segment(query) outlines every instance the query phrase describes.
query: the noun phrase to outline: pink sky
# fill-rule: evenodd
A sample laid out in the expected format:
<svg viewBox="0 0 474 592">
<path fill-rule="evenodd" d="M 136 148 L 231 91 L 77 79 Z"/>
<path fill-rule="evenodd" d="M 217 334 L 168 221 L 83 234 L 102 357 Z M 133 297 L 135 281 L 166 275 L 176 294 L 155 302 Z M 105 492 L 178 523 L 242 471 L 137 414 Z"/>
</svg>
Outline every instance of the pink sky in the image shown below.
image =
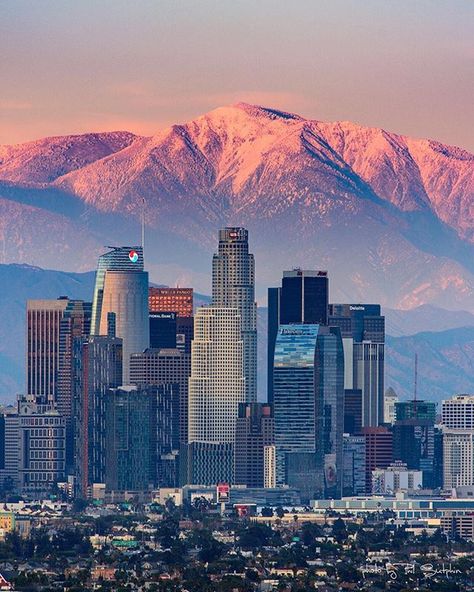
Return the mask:
<svg viewBox="0 0 474 592">
<path fill-rule="evenodd" d="M 468 0 L 334 0 L 324 3 L 313 0 L 279 1 L 155 0 L 82 0 L 78 2 L 59 0 L 18 0 L 0 3 L 0 144 L 15 143 L 50 135 L 121 129 L 151 135 L 164 125 L 185 121 L 218 106 L 243 101 L 284 109 L 321 120 L 349 120 L 414 136 L 432 138 L 474 150 L 473 124 L 474 116 L 474 54 L 472 38 L 474 3 Z"/>
</svg>

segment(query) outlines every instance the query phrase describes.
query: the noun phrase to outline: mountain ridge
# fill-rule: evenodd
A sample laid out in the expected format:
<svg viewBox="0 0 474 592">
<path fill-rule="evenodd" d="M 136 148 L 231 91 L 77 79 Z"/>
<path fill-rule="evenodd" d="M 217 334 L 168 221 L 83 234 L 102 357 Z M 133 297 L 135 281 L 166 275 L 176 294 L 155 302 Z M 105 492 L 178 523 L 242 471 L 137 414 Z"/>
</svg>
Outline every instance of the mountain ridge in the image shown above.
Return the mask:
<svg viewBox="0 0 474 592">
<path fill-rule="evenodd" d="M 154 280 L 169 284 L 183 277 L 205 292 L 204 279 L 220 225 L 247 225 L 259 269 L 257 277 L 259 294 L 277 281 L 283 269 L 299 266 L 328 268 L 337 288 L 336 299 L 353 300 L 375 300 L 394 308 L 409 308 L 425 304 L 474 310 L 474 156 L 461 149 L 346 122 L 323 122 L 261 106 L 240 103 L 218 108 L 187 123 L 173 125 L 147 137 L 113 131 L 110 137 L 66 136 L 66 141 L 40 142 L 34 155 L 29 142 L 21 159 L 16 146 L 16 163 L 29 162 L 26 168 L 16 170 L 12 160 L 0 166 L 0 228 L 4 243 L 14 242 L 4 261 L 12 260 L 79 271 L 100 252 L 100 244 L 130 242 L 138 233 L 144 198 L 148 249 L 157 255 L 147 260 Z M 37 207 L 35 236 L 24 243 L 8 220 L 11 208 Z M 49 232 L 41 234 L 43 212 Z M 82 257 L 72 256 L 79 249 L 83 237 Z M 55 241 L 53 225 L 61 239 Z M 61 257 L 54 254 L 60 247 Z M 46 262 L 40 256 L 44 250 Z"/>
</svg>

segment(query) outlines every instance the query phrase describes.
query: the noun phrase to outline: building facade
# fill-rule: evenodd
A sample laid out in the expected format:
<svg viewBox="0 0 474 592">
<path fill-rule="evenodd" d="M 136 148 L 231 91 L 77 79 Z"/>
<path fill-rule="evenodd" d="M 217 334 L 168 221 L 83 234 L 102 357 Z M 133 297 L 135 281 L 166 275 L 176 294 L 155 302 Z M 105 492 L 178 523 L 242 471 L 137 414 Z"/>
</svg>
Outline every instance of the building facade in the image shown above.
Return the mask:
<svg viewBox="0 0 474 592">
<path fill-rule="evenodd" d="M 156 399 L 152 390 L 144 389 L 132 385 L 108 390 L 106 397 L 106 443 L 105 482 L 107 491 L 147 491 L 153 484 L 153 473 L 156 466 Z"/>
<path fill-rule="evenodd" d="M 227 444 L 233 448 L 239 404 L 246 402 L 245 378 L 243 360 L 243 340 L 241 330 L 241 318 L 237 308 L 224 308 L 211 306 L 199 308 L 195 317 L 195 336 L 192 344 L 191 373 L 189 380 L 189 394 L 188 439 L 189 443 L 206 443 L 215 445 L 226 444 L 223 455 L 227 453 Z M 218 481 L 231 482 L 233 470 L 229 473 L 223 473 Z M 201 449 L 196 445 L 193 449 L 199 452 L 199 458 L 202 458 Z M 221 463 L 222 471 L 226 467 L 226 463 Z M 193 461 L 192 466 L 198 466 Z"/>
<path fill-rule="evenodd" d="M 364 435 L 366 443 L 366 492 L 370 494 L 372 487 L 372 472 L 377 469 L 386 469 L 393 461 L 393 436 L 391 431 L 385 427 L 382 426 L 378 427 L 370 427 L 362 428 L 362 434 Z"/>
<path fill-rule="evenodd" d="M 463 486 L 469 486 L 474 484 L 474 395 L 467 395 L 463 394 L 442 401 L 441 414 L 443 437 L 443 485 L 445 489 L 450 489 Z"/>
<path fill-rule="evenodd" d="M 171 311 L 175 312 L 178 317 L 185 318 L 193 316 L 193 288 L 149 287 L 149 309 L 150 313 L 167 312 Z"/>
<path fill-rule="evenodd" d="M 74 420 L 73 424 L 75 444 L 74 449 L 74 484 L 75 496 L 83 499 L 87 497 L 89 488 L 95 483 L 105 483 L 106 437 L 106 394 L 110 388 L 119 387 L 122 382 L 122 339 L 106 336 L 91 336 L 86 338 L 78 338 L 74 340 L 73 349 L 73 406 Z"/>
<path fill-rule="evenodd" d="M 188 442 L 188 382 L 191 371 L 191 355 L 175 348 L 155 350 L 150 348 L 141 353 L 132 354 L 130 362 L 130 383 L 138 385 L 154 385 L 177 384 L 179 389 L 179 410 L 177 410 L 179 422 L 180 445 Z"/>
<path fill-rule="evenodd" d="M 50 404 L 55 403 L 58 386 L 60 351 L 60 330 L 61 322 L 69 302 L 68 297 L 62 297 L 56 300 L 27 300 L 26 367 L 26 386 L 27 394 L 35 396 L 38 401 Z"/>
<path fill-rule="evenodd" d="M 100 324 L 101 326 L 103 294 L 105 282 L 105 276 L 107 271 L 144 271 L 143 247 L 139 246 L 124 246 L 122 247 L 110 247 L 111 250 L 99 257 L 96 275 L 92 308 L 91 325 L 91 335 L 97 335 L 101 334 Z"/>
<path fill-rule="evenodd" d="M 317 324 L 326 325 L 328 316 L 328 305 L 329 283 L 327 271 L 321 271 L 296 269 L 291 271 L 284 271 L 281 288 L 268 288 L 268 329 L 267 358 L 268 374 L 267 379 L 268 401 L 272 403 L 273 391 L 273 362 L 275 346 L 279 325 L 284 324 Z"/>
<path fill-rule="evenodd" d="M 253 254 L 249 253 L 248 232 L 245 228 L 223 228 L 219 232 L 218 252 L 213 256 L 212 271 L 212 306 L 223 308 L 236 308 L 240 316 L 243 347 L 243 355 L 246 402 L 254 402 L 257 398 L 257 308 L 255 298 L 255 266 Z"/>
<path fill-rule="evenodd" d="M 364 495 L 366 491 L 366 446 L 365 437 L 361 435 L 344 434 L 343 439 L 343 488 L 342 493 L 343 497 L 352 496 Z"/>
<path fill-rule="evenodd" d="M 336 497 L 341 495 L 342 483 L 342 458 L 344 361 L 341 336 L 338 328 L 325 327 L 317 325 L 280 325 L 275 346 L 273 377 L 273 399 L 276 458 L 276 485 L 289 485 L 302 489 L 302 497 L 327 496 Z"/>
<path fill-rule="evenodd" d="M 384 423 L 384 371 L 385 341 L 385 318 L 381 314 L 380 304 L 330 304 L 329 309 L 328 325 L 338 326 L 341 330 L 344 345 L 345 361 L 345 389 L 360 389 L 362 393 L 362 427 L 375 427 Z"/>
<path fill-rule="evenodd" d="M 148 281 L 148 273 L 143 271 L 109 271 L 105 272 L 99 331 L 99 335 L 108 335 L 109 313 L 115 313 L 115 335 L 123 340 L 123 384 L 130 384 L 130 357 L 132 353 L 142 352 L 149 347 Z"/>
<path fill-rule="evenodd" d="M 249 487 L 265 487 L 265 450 L 274 444 L 273 414 L 270 406 L 259 403 L 240 404 L 237 417 L 234 452 L 234 483 L 245 485 Z"/>
</svg>

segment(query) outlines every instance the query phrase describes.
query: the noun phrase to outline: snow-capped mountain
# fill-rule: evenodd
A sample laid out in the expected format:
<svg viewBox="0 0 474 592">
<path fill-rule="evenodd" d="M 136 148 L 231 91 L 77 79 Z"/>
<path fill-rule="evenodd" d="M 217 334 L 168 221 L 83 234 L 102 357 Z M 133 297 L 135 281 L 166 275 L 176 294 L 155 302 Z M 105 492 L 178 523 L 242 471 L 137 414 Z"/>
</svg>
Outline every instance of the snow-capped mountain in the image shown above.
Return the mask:
<svg viewBox="0 0 474 592">
<path fill-rule="evenodd" d="M 123 132 L 52 138 L 11 147 L 0 147 L 0 231 L 4 238 L 3 262 L 19 262 L 77 271 L 93 268 L 102 244 L 136 242 L 139 236 L 139 221 L 144 197 L 147 228 L 146 259 L 154 280 L 169 284 L 191 282 L 201 291 L 209 292 L 210 256 L 215 246 L 217 228 L 226 224 L 241 224 L 250 228 L 252 249 L 256 256 L 259 293 L 279 281 L 282 270 L 297 266 L 330 270 L 332 301 L 377 301 L 394 308 L 409 308 L 427 303 L 447 308 L 474 310 L 474 154 L 429 140 L 418 140 L 347 122 L 324 123 L 257 106 L 239 104 L 220 108 L 183 125 L 175 125 L 147 138 Z M 19 231 L 17 226 L 22 219 L 29 220 Z"/>
</svg>

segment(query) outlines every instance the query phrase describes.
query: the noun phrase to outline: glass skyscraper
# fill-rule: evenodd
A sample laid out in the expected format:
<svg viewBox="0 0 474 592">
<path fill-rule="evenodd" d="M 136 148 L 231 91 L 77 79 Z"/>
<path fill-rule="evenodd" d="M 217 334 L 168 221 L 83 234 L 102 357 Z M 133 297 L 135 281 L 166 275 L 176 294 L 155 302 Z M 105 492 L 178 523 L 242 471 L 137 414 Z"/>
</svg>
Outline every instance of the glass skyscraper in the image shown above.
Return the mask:
<svg viewBox="0 0 474 592">
<path fill-rule="evenodd" d="M 100 335 L 101 314 L 106 271 L 144 271 L 143 247 L 139 246 L 124 246 L 122 247 L 109 247 L 111 250 L 99 257 L 96 275 L 92 309 L 91 328 L 91 335 Z"/>
<path fill-rule="evenodd" d="M 276 452 L 276 478 L 278 486 L 286 484 L 299 488 L 304 498 L 328 496 L 340 498 L 342 482 L 342 458 L 344 362 L 342 342 L 339 329 L 312 324 L 290 325 L 280 325 L 276 339 L 273 370 L 274 433 Z"/>
<path fill-rule="evenodd" d="M 283 271 L 282 288 L 268 288 L 268 328 L 267 361 L 268 372 L 267 381 L 268 401 L 272 403 L 273 393 L 273 358 L 278 327 L 285 324 L 318 324 L 327 325 L 329 281 L 327 271 L 294 269 L 290 271 Z"/>
</svg>

